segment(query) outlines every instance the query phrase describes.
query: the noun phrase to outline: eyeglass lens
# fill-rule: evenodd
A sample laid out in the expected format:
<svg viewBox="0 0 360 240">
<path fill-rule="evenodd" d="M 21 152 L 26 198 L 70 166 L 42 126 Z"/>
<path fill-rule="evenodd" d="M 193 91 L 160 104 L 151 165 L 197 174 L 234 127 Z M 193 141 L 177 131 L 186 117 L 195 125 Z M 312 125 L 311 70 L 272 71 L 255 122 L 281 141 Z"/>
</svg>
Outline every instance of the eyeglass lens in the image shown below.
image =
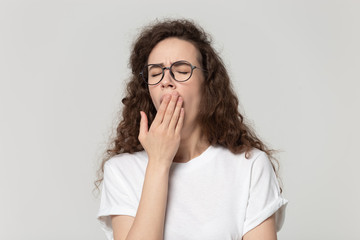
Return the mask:
<svg viewBox="0 0 360 240">
<path fill-rule="evenodd" d="M 185 81 L 189 79 L 191 75 L 192 69 L 191 65 L 189 63 L 181 62 L 177 62 L 179 63 L 175 63 L 171 66 L 170 70 L 172 73 L 173 78 L 177 81 Z M 147 65 L 144 70 L 145 76 L 144 76 L 148 83 L 149 84 L 155 84 L 159 82 L 162 78 L 164 73 L 163 69 L 164 68 L 159 65 Z"/>
</svg>

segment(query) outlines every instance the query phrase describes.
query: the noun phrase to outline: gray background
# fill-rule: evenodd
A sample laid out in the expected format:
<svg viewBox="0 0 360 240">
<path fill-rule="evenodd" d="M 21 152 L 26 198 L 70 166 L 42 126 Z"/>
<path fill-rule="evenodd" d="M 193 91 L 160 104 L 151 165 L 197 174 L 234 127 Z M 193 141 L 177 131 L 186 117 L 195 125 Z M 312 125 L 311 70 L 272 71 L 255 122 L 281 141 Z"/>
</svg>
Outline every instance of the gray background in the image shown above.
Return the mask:
<svg viewBox="0 0 360 240">
<path fill-rule="evenodd" d="M 262 139 L 271 147 L 284 150 L 279 156 L 285 196 L 289 201 L 285 223 L 278 235 L 280 239 L 359 239 L 360 233 L 358 226 L 359 206 L 359 155 L 356 150 L 360 131 L 359 125 L 360 5 L 359 1 L 307 1 L 300 0 L 212 2 L 204 1 L 100 1 L 49 1 L 1 1 L 0 6 L 0 164 L 0 239 L 106 239 L 96 220 L 99 201 L 91 192 L 100 158 L 117 118 L 125 82 L 130 72 L 127 65 L 131 44 L 135 35 L 142 26 L 157 17 L 188 17 L 194 19 L 214 37 L 214 44 L 227 66 L 240 101 L 243 113 Z"/>
</svg>

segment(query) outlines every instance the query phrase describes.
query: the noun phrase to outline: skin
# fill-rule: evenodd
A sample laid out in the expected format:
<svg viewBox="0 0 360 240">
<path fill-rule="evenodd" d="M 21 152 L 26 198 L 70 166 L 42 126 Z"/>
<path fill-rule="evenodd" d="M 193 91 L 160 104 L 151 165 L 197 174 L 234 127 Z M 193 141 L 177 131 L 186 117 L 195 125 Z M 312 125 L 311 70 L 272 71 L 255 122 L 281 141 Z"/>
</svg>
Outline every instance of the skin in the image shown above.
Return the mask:
<svg viewBox="0 0 360 240">
<path fill-rule="evenodd" d="M 196 120 L 201 98 L 201 88 L 204 81 L 204 75 L 202 70 L 198 69 L 194 69 L 192 76 L 187 82 L 176 82 L 171 76 L 169 70 L 165 70 L 165 76 L 159 84 L 153 86 L 149 86 L 149 91 L 156 110 L 160 109 L 161 99 L 168 94 L 172 96 L 171 101 L 173 101 L 172 107 L 177 101 L 182 101 L 184 110 L 184 122 L 180 134 L 180 141 L 173 160 L 177 162 L 187 162 L 199 155 L 210 145 L 207 140 L 207 139 L 202 136 L 200 127 Z M 197 48 L 190 42 L 176 38 L 167 38 L 157 44 L 151 52 L 148 58 L 148 64 L 162 64 L 167 67 L 176 61 L 185 60 L 196 66 L 201 68 L 201 65 L 199 61 L 201 55 Z"/>
<path fill-rule="evenodd" d="M 157 85 L 149 87 L 150 94 L 157 111 L 157 113 L 149 129 L 147 115 L 141 111 L 140 129 L 138 138 L 148 155 L 149 161 L 146 171 L 142 193 L 136 217 L 121 215 L 112 216 L 112 222 L 115 240 L 124 239 L 130 240 L 135 239 L 159 240 L 163 239 L 164 225 L 167 201 L 169 173 L 170 167 L 173 161 L 180 162 L 186 162 L 199 155 L 209 146 L 208 140 L 202 136 L 200 126 L 196 122 L 201 96 L 201 89 L 204 79 L 202 71 L 197 69 L 189 80 L 185 82 L 176 82 L 166 69 L 164 79 Z M 175 38 L 168 38 L 158 43 L 149 55 L 148 64 L 162 64 L 168 67 L 174 62 L 180 60 L 186 60 L 196 66 L 201 67 L 199 61 L 200 53 L 192 43 Z M 275 219 L 274 215 L 244 235 L 243 240 L 276 240 Z"/>
<path fill-rule="evenodd" d="M 273 215 L 267 219 L 260 224 L 259 225 L 248 232 L 243 236 L 243 240 L 277 240 L 276 226 L 275 215 Z"/>
</svg>

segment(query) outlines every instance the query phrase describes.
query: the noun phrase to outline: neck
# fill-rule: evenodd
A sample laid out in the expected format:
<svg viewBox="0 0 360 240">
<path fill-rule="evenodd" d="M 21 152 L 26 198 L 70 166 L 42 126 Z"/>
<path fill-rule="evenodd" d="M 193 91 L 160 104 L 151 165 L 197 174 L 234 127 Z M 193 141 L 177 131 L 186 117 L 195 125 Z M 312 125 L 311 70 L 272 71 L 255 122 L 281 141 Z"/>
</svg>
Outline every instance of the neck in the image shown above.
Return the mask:
<svg viewBox="0 0 360 240">
<path fill-rule="evenodd" d="M 202 153 L 208 148 L 210 144 L 206 138 L 201 132 L 200 126 L 196 127 L 190 131 L 183 131 L 182 133 L 180 145 L 176 155 L 173 161 L 176 162 L 187 162 L 194 158 L 198 156 Z"/>
</svg>

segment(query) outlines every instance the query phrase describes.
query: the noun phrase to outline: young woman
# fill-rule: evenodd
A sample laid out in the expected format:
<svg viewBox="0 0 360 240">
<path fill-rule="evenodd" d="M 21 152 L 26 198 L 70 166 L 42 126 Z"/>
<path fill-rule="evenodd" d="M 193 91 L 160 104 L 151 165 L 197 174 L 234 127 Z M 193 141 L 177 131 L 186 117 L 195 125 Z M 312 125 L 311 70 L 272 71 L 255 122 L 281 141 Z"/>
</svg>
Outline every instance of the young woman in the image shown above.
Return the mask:
<svg viewBox="0 0 360 240">
<path fill-rule="evenodd" d="M 97 188 L 103 181 L 100 208 L 98 214 L 98 218 L 108 239 L 187 240 L 193 239 L 236 240 L 240 239 L 249 240 L 255 239 L 274 240 L 283 223 L 287 201 L 281 195 L 274 163 L 273 150 L 269 150 L 243 121 L 243 117 L 238 110 L 238 100 L 232 89 L 229 77 L 222 61 L 212 47 L 208 35 L 202 28 L 188 20 L 168 20 L 152 24 L 143 29 L 135 42 L 130 59 L 132 77 L 127 86 L 127 96 L 121 101 L 124 105 L 121 121 L 117 128 L 117 136 L 102 163 L 96 183 Z"/>
</svg>

